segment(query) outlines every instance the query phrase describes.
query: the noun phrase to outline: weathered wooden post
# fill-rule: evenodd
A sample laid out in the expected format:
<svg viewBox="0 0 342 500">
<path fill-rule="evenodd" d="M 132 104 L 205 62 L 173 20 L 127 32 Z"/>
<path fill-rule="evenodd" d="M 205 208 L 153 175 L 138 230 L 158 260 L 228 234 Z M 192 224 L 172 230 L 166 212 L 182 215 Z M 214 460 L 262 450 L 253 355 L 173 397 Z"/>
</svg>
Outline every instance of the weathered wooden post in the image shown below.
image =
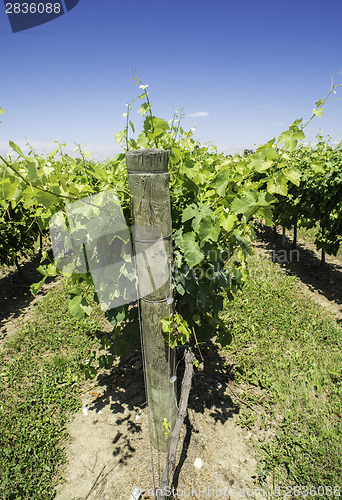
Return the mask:
<svg viewBox="0 0 342 500">
<path fill-rule="evenodd" d="M 282 246 L 285 246 L 286 240 L 286 229 L 284 225 L 282 228 Z"/>
<path fill-rule="evenodd" d="M 297 246 L 297 224 L 298 224 L 297 220 L 295 220 L 293 228 L 294 233 L 293 234 L 293 248 L 296 248 Z"/>
<path fill-rule="evenodd" d="M 170 349 L 164 339 L 161 322 L 161 318 L 169 316 L 171 288 L 170 284 L 171 276 L 171 235 L 172 231 L 168 163 L 169 152 L 162 149 L 148 149 L 126 152 L 126 159 L 129 189 L 132 196 L 132 215 L 134 230 L 134 241 L 136 260 L 139 287 L 145 288 L 146 282 L 156 283 L 165 281 L 163 285 L 140 299 L 147 388 L 147 397 L 150 415 L 152 444 L 158 451 L 167 452 L 170 436 L 166 437 L 162 428 L 164 419 L 166 417 L 173 431 L 177 413 L 176 396 L 176 383 L 171 379 L 174 375 L 174 351 Z M 167 261 L 167 266 L 161 264 L 160 244 L 153 250 L 153 245 L 161 236 L 164 242 Z M 148 259 L 140 258 L 149 252 Z"/>
</svg>

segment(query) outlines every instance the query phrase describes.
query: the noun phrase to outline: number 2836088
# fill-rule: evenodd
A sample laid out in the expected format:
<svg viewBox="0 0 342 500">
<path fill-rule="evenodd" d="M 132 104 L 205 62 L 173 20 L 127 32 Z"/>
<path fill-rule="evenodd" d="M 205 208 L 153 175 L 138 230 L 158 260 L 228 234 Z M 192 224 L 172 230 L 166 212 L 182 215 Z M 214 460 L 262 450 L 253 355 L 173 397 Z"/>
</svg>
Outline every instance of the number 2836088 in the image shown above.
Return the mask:
<svg viewBox="0 0 342 500">
<path fill-rule="evenodd" d="M 21 4 L 17 2 L 15 3 L 6 3 L 5 6 L 7 14 L 37 14 L 35 13 L 42 14 L 57 14 L 61 13 L 61 3 L 58 2 L 54 3 L 37 3 L 33 2 Z"/>
<path fill-rule="evenodd" d="M 333 498 L 340 497 L 342 493 L 340 486 L 317 486 L 319 487 L 311 486 L 295 486 L 293 487 L 289 486 L 285 488 L 285 498 L 288 497 L 312 498 L 315 497 L 319 498 L 320 497 L 329 498 L 329 497 Z"/>
</svg>

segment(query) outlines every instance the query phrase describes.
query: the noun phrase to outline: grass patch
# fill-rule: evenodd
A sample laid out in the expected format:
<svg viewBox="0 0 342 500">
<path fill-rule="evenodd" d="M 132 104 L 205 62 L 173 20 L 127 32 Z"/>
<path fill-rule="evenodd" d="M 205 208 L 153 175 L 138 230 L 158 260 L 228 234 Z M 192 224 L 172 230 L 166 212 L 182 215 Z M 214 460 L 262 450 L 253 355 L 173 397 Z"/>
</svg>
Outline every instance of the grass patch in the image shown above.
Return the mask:
<svg viewBox="0 0 342 500">
<path fill-rule="evenodd" d="M 314 303 L 304 298 L 298 286 L 298 278 L 285 275 L 277 264 L 255 257 L 250 259 L 251 279 L 231 303 L 227 301 L 223 317 L 234 339 L 228 349 L 236 356 L 235 378 L 237 382 L 246 382 L 262 388 L 263 395 L 259 398 L 247 391 L 242 398 L 259 409 L 256 415 L 247 410 L 241 412 L 241 425 L 249 429 L 261 424 L 265 429 L 275 429 L 276 436 L 259 443 L 260 464 L 260 480 L 271 474 L 276 485 L 290 485 L 332 486 L 339 485 L 342 467 L 342 360 L 341 352 L 342 330 L 333 318 Z M 67 305 L 69 284 L 65 280 L 38 303 L 35 318 L 7 342 L 0 356 L 0 498 L 6 500 L 19 499 L 48 500 L 54 498 L 59 466 L 66 461 L 62 441 L 67 438 L 65 427 L 67 421 L 80 407 L 79 392 L 84 383 L 80 365 L 98 346 L 97 333 L 102 330 L 104 319 L 100 310 L 88 320 L 78 321 L 69 314 Z"/>
<path fill-rule="evenodd" d="M 315 303 L 303 297 L 297 284 L 299 280 L 295 277 L 284 275 L 278 265 L 255 256 L 250 261 L 251 278 L 233 302 L 227 302 L 223 317 L 233 337 L 229 350 L 236 355 L 237 363 L 235 375 L 237 381 L 244 381 L 264 389 L 263 400 L 259 401 L 264 429 L 270 427 L 276 428 L 276 437 L 260 444 L 259 448 L 263 471 L 272 474 L 276 484 L 326 486 L 340 485 L 342 465 L 342 358 L 341 354 L 342 330 L 332 316 Z"/>
<path fill-rule="evenodd" d="M 88 357 L 91 350 L 98 347 L 95 332 L 101 328 L 101 317 L 93 317 L 91 321 L 87 320 L 81 321 L 74 319 L 68 311 L 67 292 L 71 285 L 64 281 L 37 303 L 34 320 L 29 322 L 15 335 L 7 341 L 0 355 L 0 478 L 0 498 L 6 500 L 28 499 L 47 500 L 55 496 L 54 489 L 58 467 L 66 461 L 63 449 L 63 440 L 67 437 L 65 425 L 70 415 L 80 409 L 80 387 L 85 383 L 81 371 L 81 363 Z"/>
</svg>

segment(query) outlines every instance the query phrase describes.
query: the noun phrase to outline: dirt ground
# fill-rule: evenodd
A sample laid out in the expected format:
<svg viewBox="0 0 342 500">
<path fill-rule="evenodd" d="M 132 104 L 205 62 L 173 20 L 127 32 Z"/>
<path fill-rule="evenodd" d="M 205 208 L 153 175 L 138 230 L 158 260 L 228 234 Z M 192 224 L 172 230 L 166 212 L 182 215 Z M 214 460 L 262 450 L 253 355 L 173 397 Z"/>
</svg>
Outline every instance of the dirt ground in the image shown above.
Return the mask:
<svg viewBox="0 0 342 500">
<path fill-rule="evenodd" d="M 297 238 L 297 246 L 294 250 L 292 246 L 293 231 L 286 231 L 286 236 L 285 245 L 282 244 L 282 238 L 279 227 L 277 236 L 270 227 L 263 227 L 257 232 L 258 240 L 253 244 L 258 253 L 273 260 L 279 264 L 284 271 L 288 274 L 294 275 L 300 278 L 300 285 L 304 294 L 321 305 L 323 307 L 342 320 L 342 262 L 339 258 L 327 255 L 325 264 L 322 268 L 320 264 L 320 253 L 316 250 L 315 245 L 306 241 L 301 238 Z"/>
<path fill-rule="evenodd" d="M 65 470 L 65 482 L 58 486 L 56 500 L 85 499 L 130 499 L 134 485 L 145 491 L 143 498 L 152 500 L 154 484 L 158 487 L 166 461 L 166 456 L 155 452 L 150 445 L 148 427 L 148 415 L 145 400 L 141 358 L 138 350 L 132 350 L 125 360 L 118 363 L 112 376 L 82 396 L 82 409 L 69 424 L 69 431 L 73 441 L 66 447 L 69 463 Z M 228 490 L 252 489 L 256 474 L 257 463 L 251 442 L 261 431 L 252 432 L 238 426 L 239 405 L 233 402 L 234 396 L 241 394 L 241 388 L 234 385 L 229 375 L 232 365 L 223 366 L 223 360 L 215 347 L 208 348 L 205 353 L 206 369 L 194 376 L 189 408 L 188 417 L 181 436 L 177 458 L 177 466 L 172 485 L 177 493 L 173 498 L 189 497 L 194 498 L 211 498 L 210 490 L 226 490 L 228 499 Z M 178 378 L 182 379 L 182 365 L 178 371 Z"/>
<path fill-rule="evenodd" d="M 60 471 L 65 479 L 56 487 L 56 500 L 132 500 L 136 498 L 153 499 L 153 486 L 158 487 L 165 464 L 166 456 L 156 453 L 150 444 L 148 428 L 148 411 L 145 398 L 141 354 L 139 346 L 129 351 L 125 357 L 116 359 L 113 369 L 99 375 L 96 385 L 86 387 L 81 397 L 82 408 L 67 425 L 71 440 L 64 446 L 69 463 Z M 172 484 L 175 494 L 168 498 L 232 498 L 270 498 L 270 491 L 267 495 L 260 491 L 255 483 L 258 473 L 253 443 L 272 437 L 272 431 L 264 432 L 257 423 L 251 430 L 241 427 L 239 420 L 240 411 L 247 409 L 242 396 L 246 390 L 258 395 L 259 388 L 238 386 L 234 381 L 234 359 L 223 355 L 213 343 L 204 348 L 205 368 L 195 374 L 190 395 L 188 416 L 184 425 L 178 447 L 176 466 Z M 318 255 L 313 245 L 298 240 L 299 262 L 294 253 L 290 254 L 291 243 L 288 239 L 283 247 L 279 233 L 276 237 L 270 228 L 259 230 L 258 239 L 254 246 L 258 255 L 278 261 L 284 272 L 300 276 L 303 293 L 315 300 L 342 320 L 342 268 L 340 260 L 327 256 L 325 269 L 320 268 Z M 23 263 L 23 272 L 20 278 L 15 271 L 4 270 L 0 274 L 0 340 L 14 332 L 18 325 L 33 316 L 35 299 L 30 295 L 29 285 L 41 278 L 35 270 L 37 265 L 36 258 Z M 178 372 L 179 390 L 184 367 L 180 353 Z M 131 497 L 134 486 L 144 491 L 142 496 Z M 52 281 L 44 286 L 43 295 L 57 283 Z"/>
</svg>

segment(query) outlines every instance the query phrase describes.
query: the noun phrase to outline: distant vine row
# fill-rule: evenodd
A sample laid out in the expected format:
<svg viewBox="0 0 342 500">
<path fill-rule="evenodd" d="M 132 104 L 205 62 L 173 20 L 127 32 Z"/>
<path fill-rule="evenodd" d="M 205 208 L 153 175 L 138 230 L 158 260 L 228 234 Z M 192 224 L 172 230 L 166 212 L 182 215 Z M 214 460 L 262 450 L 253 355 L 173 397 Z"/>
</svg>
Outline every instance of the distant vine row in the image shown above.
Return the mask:
<svg viewBox="0 0 342 500">
<path fill-rule="evenodd" d="M 326 254 L 336 255 L 341 245 L 342 239 L 342 141 L 333 147 L 329 139 L 325 140 L 322 135 L 317 135 L 317 146 L 302 145 L 290 154 L 289 160 L 301 175 L 299 185 L 291 185 L 286 196 L 278 196 L 273 211 L 273 219 L 275 224 L 280 225 L 288 229 L 294 228 L 294 237 L 293 246 L 296 246 L 297 228 L 311 229 L 316 226 L 315 242 L 316 248 L 322 250 L 322 265 Z"/>
</svg>

